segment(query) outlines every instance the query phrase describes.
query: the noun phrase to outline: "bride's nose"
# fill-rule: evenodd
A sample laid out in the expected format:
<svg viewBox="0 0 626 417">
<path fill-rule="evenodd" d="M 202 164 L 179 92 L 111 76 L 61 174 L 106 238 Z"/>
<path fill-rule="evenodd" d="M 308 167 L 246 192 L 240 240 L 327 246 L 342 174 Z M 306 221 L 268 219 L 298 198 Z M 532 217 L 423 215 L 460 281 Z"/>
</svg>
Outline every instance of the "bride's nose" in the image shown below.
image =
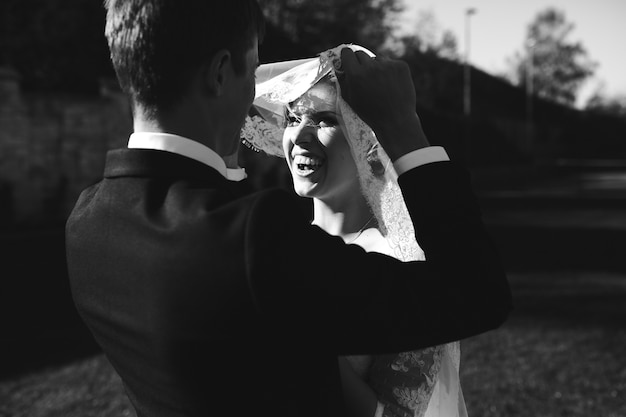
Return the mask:
<svg viewBox="0 0 626 417">
<path fill-rule="evenodd" d="M 298 145 L 304 143 L 309 143 L 315 139 L 317 129 L 310 119 L 306 117 L 304 117 L 296 128 L 296 130 L 291 138 L 293 144 Z"/>
</svg>

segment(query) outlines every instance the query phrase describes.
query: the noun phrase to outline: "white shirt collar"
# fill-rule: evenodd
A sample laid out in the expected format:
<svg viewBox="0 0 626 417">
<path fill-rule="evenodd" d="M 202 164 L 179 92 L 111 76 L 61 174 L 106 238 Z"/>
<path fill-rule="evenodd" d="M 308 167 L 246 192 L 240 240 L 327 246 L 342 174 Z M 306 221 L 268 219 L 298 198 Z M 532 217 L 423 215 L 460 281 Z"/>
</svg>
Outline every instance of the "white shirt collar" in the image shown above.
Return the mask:
<svg viewBox="0 0 626 417">
<path fill-rule="evenodd" d="M 215 169 L 219 172 L 227 179 L 233 181 L 240 181 L 246 178 L 247 174 L 243 168 L 239 168 L 235 169 L 227 168 L 223 159 L 218 154 L 208 147 L 198 142 L 174 134 L 150 132 L 136 132 L 131 134 L 128 143 L 128 148 L 143 149 L 151 149 L 172 152 L 198 161 Z"/>
</svg>

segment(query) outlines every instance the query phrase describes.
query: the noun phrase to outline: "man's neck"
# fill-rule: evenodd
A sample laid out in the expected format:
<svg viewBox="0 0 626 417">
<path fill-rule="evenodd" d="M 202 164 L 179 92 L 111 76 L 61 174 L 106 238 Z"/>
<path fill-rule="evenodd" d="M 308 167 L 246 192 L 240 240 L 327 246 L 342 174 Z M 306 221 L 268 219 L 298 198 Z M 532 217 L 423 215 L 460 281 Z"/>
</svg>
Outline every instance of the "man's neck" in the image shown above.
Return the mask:
<svg viewBox="0 0 626 417">
<path fill-rule="evenodd" d="M 238 162 L 239 158 L 238 154 L 239 146 L 230 146 L 235 149 L 224 149 L 224 146 L 218 146 L 224 141 L 220 141 L 215 129 L 208 118 L 204 117 L 190 117 L 192 113 L 179 108 L 176 112 L 173 112 L 168 115 L 161 115 L 158 117 L 148 117 L 145 112 L 135 111 L 133 126 L 134 132 L 146 132 L 175 134 L 197 142 L 206 146 L 221 156 L 225 163 L 227 168 L 239 168 Z"/>
</svg>

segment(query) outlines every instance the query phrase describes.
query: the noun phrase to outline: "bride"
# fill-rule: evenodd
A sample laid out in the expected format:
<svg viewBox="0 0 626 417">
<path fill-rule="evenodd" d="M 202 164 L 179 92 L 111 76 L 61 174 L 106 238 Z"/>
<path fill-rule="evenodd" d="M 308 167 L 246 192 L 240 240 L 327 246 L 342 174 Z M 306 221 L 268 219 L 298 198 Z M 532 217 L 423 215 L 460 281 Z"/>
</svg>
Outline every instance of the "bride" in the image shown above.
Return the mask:
<svg viewBox="0 0 626 417">
<path fill-rule="evenodd" d="M 313 199 L 313 223 L 332 235 L 340 236 L 347 244 L 356 244 L 371 252 L 379 252 L 407 261 L 424 259 L 424 254 L 413 237 L 413 227 L 396 181 L 397 177 L 389 159 L 378 143 L 373 132 L 342 99 L 336 79 L 340 66 L 340 51 L 343 45 L 321 54 L 316 58 L 262 65 L 257 72 L 257 91 L 253 108 L 241 133 L 244 144 L 285 159 L 291 172 L 295 191 L 298 195 Z M 338 358 L 347 407 L 355 416 L 446 417 L 463 417 L 467 415 L 459 380 L 460 341 L 420 350 L 381 355 L 344 356 Z M 385 328 L 372 329 L 372 337 L 384 337 Z M 353 49 L 374 55 L 362 47 L 349 45 Z"/>
</svg>

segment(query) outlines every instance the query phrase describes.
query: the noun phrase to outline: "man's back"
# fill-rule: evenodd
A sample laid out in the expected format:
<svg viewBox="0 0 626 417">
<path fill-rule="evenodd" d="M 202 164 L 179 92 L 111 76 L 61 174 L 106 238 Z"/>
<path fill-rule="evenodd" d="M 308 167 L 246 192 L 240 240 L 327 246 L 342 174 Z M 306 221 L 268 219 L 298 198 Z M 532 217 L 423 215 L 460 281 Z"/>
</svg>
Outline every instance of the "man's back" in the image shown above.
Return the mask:
<svg viewBox="0 0 626 417">
<path fill-rule="evenodd" d="M 131 399 L 140 415 L 239 415 L 272 412 L 277 415 L 329 415 L 338 404 L 329 406 L 324 398 L 336 382 L 335 357 L 314 340 L 299 341 L 298 320 L 287 311 L 281 316 L 260 310 L 253 283 L 247 281 L 244 241 L 247 218 L 263 193 L 241 198 L 234 184 L 230 184 L 214 170 L 176 155 L 155 151 L 125 151 L 109 154 L 106 178 L 83 193 L 67 224 L 68 261 L 73 294 L 79 310 L 113 365 L 121 375 Z M 156 174 L 166 161 L 177 177 Z"/>
</svg>

